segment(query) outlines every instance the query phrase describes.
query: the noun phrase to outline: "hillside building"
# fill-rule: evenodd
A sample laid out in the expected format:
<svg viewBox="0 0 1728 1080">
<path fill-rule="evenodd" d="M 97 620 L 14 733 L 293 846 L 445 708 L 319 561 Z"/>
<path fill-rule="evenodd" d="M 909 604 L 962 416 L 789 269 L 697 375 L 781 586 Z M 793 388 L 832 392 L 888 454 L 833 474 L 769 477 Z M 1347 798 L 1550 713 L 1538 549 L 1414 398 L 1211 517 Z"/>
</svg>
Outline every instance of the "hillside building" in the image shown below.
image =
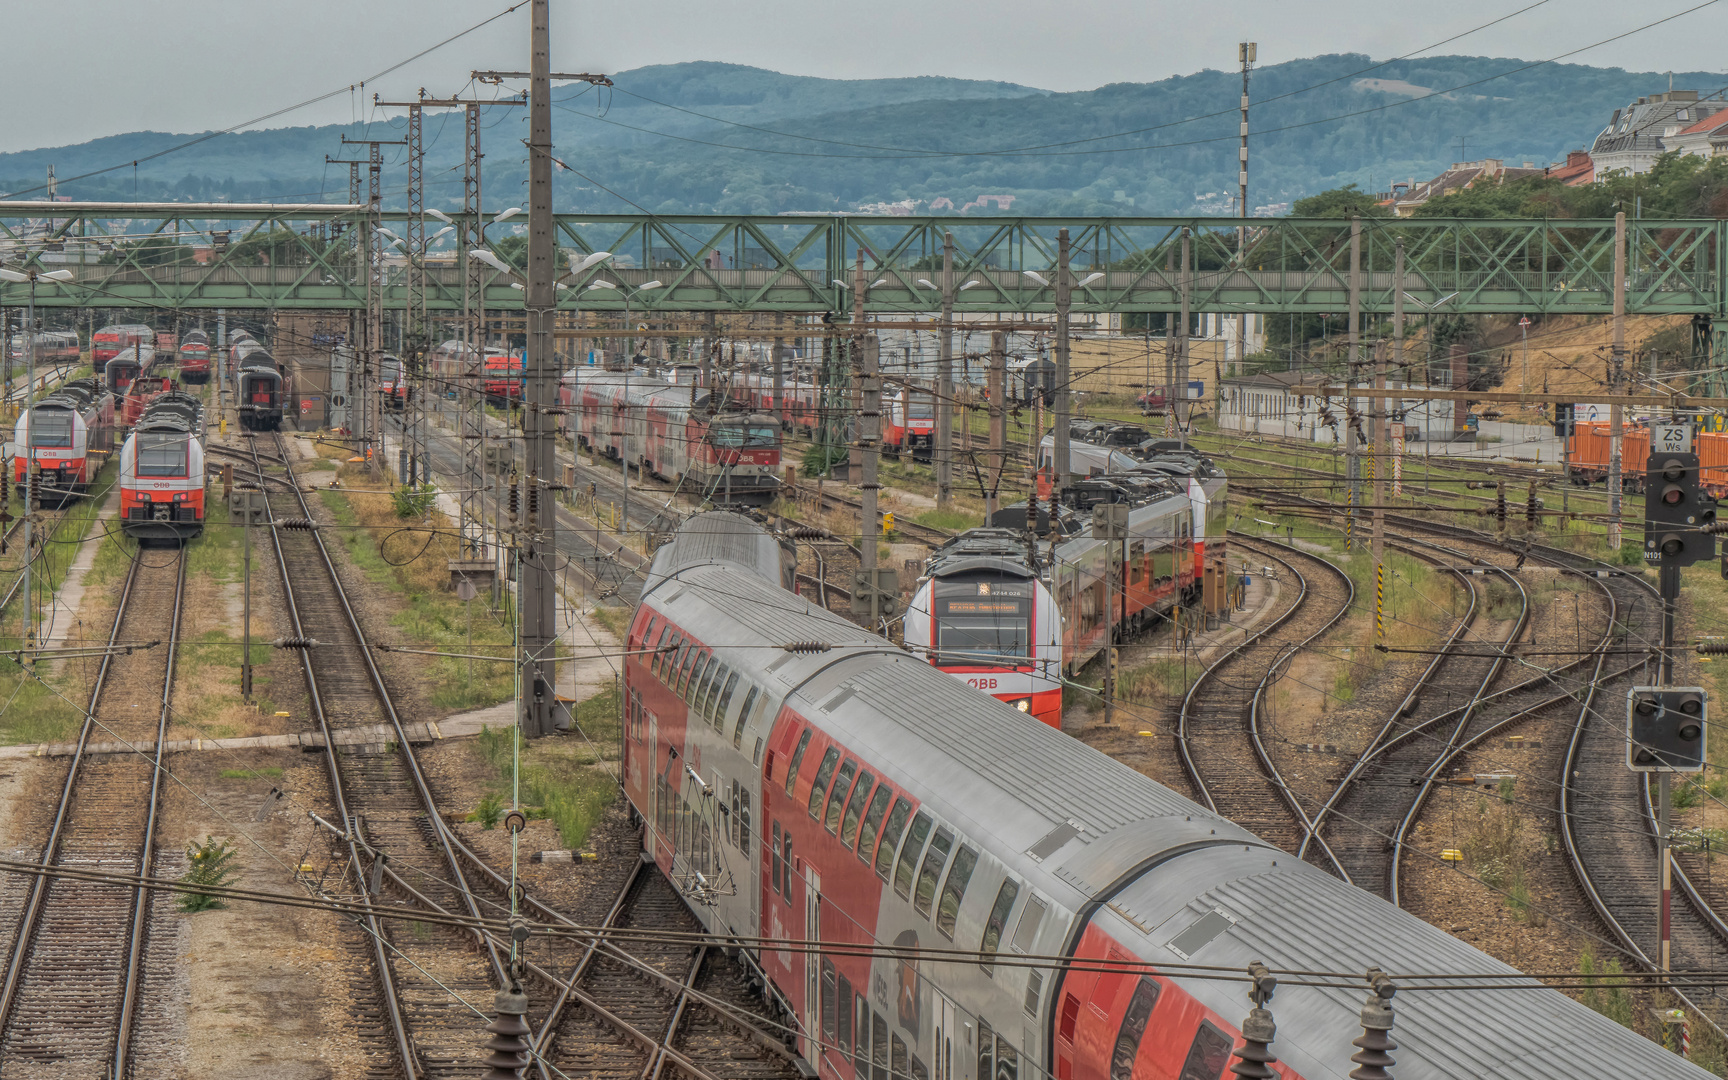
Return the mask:
<svg viewBox="0 0 1728 1080">
<path fill-rule="evenodd" d="M 1590 150 L 1598 176 L 1614 171 L 1636 174 L 1648 171 L 1662 154 L 1673 147 L 1666 146 L 1664 141 L 1674 139 L 1688 129 L 1728 108 L 1728 102 L 1717 100 L 1703 101 L 1696 90 L 1671 90 L 1664 93 L 1643 97 L 1614 112 L 1608 124 L 1596 138 Z"/>
</svg>

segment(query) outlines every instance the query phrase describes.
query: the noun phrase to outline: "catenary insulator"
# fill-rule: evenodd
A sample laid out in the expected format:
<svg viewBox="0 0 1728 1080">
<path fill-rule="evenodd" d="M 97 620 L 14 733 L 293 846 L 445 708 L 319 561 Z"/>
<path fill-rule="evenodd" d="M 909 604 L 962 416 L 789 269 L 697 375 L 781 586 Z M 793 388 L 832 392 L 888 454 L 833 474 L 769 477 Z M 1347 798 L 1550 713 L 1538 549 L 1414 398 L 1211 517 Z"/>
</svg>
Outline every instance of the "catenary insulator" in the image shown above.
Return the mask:
<svg viewBox="0 0 1728 1080">
<path fill-rule="evenodd" d="M 1390 1000 L 1397 991 L 1389 976 L 1377 969 L 1371 969 L 1367 975 L 1373 989 L 1361 1012 L 1361 1022 L 1364 1029 L 1363 1035 L 1351 1043 L 1360 1049 L 1349 1059 L 1359 1066 L 1348 1074 L 1351 1080 L 1391 1080 L 1390 1067 L 1395 1063 L 1389 1051 L 1396 1050 L 1397 1044 L 1388 1036 L 1394 1025 L 1394 1016 Z"/>
<path fill-rule="evenodd" d="M 810 640 L 789 641 L 781 646 L 784 651 L 796 654 L 812 654 L 825 653 L 833 648 L 832 644 L 826 642 Z"/>
<path fill-rule="evenodd" d="M 287 518 L 278 520 L 274 523 L 279 529 L 290 530 L 308 531 L 313 529 L 317 526 L 310 518 Z"/>
<path fill-rule="evenodd" d="M 527 1038 L 531 1031 L 522 1018 L 527 1012 L 527 999 L 518 984 L 498 992 L 495 999 L 496 1018 L 484 1028 L 494 1036 L 482 1045 L 491 1052 L 484 1062 L 488 1067 L 481 1080 L 519 1080 L 530 1061 L 529 1053 L 531 1046 Z"/>
</svg>

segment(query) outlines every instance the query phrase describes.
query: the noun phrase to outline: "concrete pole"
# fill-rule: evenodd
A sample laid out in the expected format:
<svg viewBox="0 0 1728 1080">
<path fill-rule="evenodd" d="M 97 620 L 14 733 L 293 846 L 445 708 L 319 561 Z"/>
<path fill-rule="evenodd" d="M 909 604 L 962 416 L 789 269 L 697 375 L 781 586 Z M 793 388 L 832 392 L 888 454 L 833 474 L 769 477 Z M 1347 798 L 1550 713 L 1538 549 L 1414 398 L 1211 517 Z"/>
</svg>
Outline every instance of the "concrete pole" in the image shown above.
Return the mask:
<svg viewBox="0 0 1728 1080">
<path fill-rule="evenodd" d="M 1170 399 L 1167 405 L 1176 421 L 1178 441 L 1183 450 L 1187 447 L 1189 414 L 1186 395 L 1189 378 L 1189 328 L 1191 316 L 1191 292 L 1192 234 L 1188 226 L 1182 229 L 1178 285 L 1180 296 L 1180 312 L 1175 349 L 1175 369 L 1174 384 L 1170 389 Z"/>
<path fill-rule="evenodd" d="M 1006 414 L 1005 405 L 1006 383 L 1006 334 L 1001 331 L 993 331 L 991 337 L 990 363 L 988 372 L 989 418 L 988 489 L 985 498 L 987 520 L 999 507 L 999 489 L 1006 458 Z"/>
<path fill-rule="evenodd" d="M 35 604 L 32 589 L 32 569 L 34 558 L 32 529 L 38 483 L 34 470 L 36 455 L 33 443 L 33 401 L 35 386 L 35 356 L 34 304 L 36 284 L 35 271 L 31 271 L 26 319 L 24 329 L 26 365 L 26 387 L 23 401 L 24 415 L 24 491 L 22 595 L 23 603 L 23 644 L 26 649 L 35 647 Z"/>
<path fill-rule="evenodd" d="M 1056 323 L 1055 336 L 1055 377 L 1053 463 L 1056 475 L 1054 485 L 1058 495 L 1068 488 L 1070 469 L 1071 371 L 1070 363 L 1069 312 L 1071 297 L 1071 286 L 1068 268 L 1070 255 L 1068 230 L 1064 228 L 1058 232 L 1058 257 L 1055 286 Z"/>
<path fill-rule="evenodd" d="M 556 517 L 554 500 L 546 496 L 545 487 L 556 474 L 556 434 L 548 411 L 555 403 L 557 372 L 553 349 L 556 268 L 552 186 L 549 33 L 549 0 L 533 0 L 531 20 L 528 259 L 524 314 L 527 333 L 523 401 L 523 439 L 527 475 L 521 517 L 518 597 L 521 688 L 521 733 L 529 738 L 549 734 L 555 729 L 556 664 L 551 658 L 558 635 L 554 566 Z"/>
<path fill-rule="evenodd" d="M 1625 357 L 1626 215 L 1621 211 L 1616 214 L 1613 256 L 1613 277 L 1612 360 L 1610 394 L 1618 396 Z M 1607 540 L 1610 549 L 1618 551 L 1622 543 L 1622 406 L 1611 403 L 1609 412 L 1610 446 L 1608 485 L 1609 517 Z"/>
<path fill-rule="evenodd" d="M 953 311 L 955 292 L 953 269 L 954 244 L 952 233 L 945 231 L 941 277 L 942 326 L 939 336 L 939 351 L 935 398 L 935 422 L 933 459 L 936 475 L 938 509 L 947 509 L 951 503 L 953 476 L 953 403 L 954 389 L 952 374 L 953 350 Z"/>
</svg>

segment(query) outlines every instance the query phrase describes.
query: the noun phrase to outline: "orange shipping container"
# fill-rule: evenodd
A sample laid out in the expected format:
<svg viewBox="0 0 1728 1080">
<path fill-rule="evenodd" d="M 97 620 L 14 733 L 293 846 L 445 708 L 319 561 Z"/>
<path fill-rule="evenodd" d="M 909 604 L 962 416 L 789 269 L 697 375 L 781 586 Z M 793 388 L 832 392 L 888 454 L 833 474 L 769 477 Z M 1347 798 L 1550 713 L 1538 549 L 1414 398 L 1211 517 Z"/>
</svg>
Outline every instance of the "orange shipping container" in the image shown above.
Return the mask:
<svg viewBox="0 0 1728 1080">
<path fill-rule="evenodd" d="M 1699 458 L 1701 482 L 1706 492 L 1718 498 L 1728 495 L 1728 433 L 1716 432 L 1702 432 L 1694 435 L 1694 448 Z"/>
<path fill-rule="evenodd" d="M 1611 444 L 1609 423 L 1587 421 L 1577 423 L 1573 434 L 1568 440 L 1568 458 L 1574 480 L 1580 482 L 1604 481 L 1608 475 Z M 1628 488 L 1640 489 L 1642 477 L 1649 454 L 1649 430 L 1644 425 L 1622 424 L 1621 472 Z M 1728 447 L 1723 452 L 1728 458 Z"/>
</svg>

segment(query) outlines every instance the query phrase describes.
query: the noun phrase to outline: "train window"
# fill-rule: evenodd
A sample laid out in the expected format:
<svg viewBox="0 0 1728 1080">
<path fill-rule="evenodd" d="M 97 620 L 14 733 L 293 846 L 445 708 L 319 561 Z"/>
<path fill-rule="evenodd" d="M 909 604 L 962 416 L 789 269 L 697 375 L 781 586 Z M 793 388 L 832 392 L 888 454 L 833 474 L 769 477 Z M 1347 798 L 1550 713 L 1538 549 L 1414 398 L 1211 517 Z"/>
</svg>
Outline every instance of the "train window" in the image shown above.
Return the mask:
<svg viewBox="0 0 1728 1080">
<path fill-rule="evenodd" d="M 751 763 L 755 764 L 761 762 L 763 747 L 763 739 L 759 737 L 755 740 Z"/>
<path fill-rule="evenodd" d="M 676 671 L 680 656 L 680 652 L 684 647 L 684 640 L 681 634 L 674 630 L 671 634 L 670 649 L 655 657 L 655 676 L 664 684 L 671 684 L 671 673 Z"/>
<path fill-rule="evenodd" d="M 1111 1080 L 1132 1080 L 1133 1069 L 1152 1011 L 1160 992 L 1161 986 L 1151 978 L 1142 977 L 1137 984 L 1118 1032 L 1112 1055 L 1110 1071 Z"/>
<path fill-rule="evenodd" d="M 910 1060 L 911 1076 L 912 1080 L 930 1080 L 930 1075 L 928 1070 L 923 1061 L 914 1054 Z"/>
<path fill-rule="evenodd" d="M 1178 1080 L 1219 1080 L 1230 1057 L 1232 1039 L 1209 1021 L 1202 1021 L 1184 1063 Z"/>
<path fill-rule="evenodd" d="M 823 1036 L 832 1044 L 837 1038 L 837 987 L 836 982 L 837 972 L 831 960 L 824 958 L 821 962 L 821 996 L 820 1005 Z"/>
<path fill-rule="evenodd" d="M 1043 976 L 1041 972 L 1034 970 L 1028 973 L 1028 983 L 1023 1005 L 1024 1010 L 1030 1015 L 1036 1017 L 1042 988 Z"/>
<path fill-rule="evenodd" d="M 909 1080 L 909 1054 L 905 1043 L 899 1035 L 895 1034 L 891 1038 L 890 1046 L 891 1050 L 890 1062 L 891 1076 L 896 1080 Z"/>
<path fill-rule="evenodd" d="M 976 1080 L 991 1080 L 994 1072 L 994 1057 L 995 1041 L 992 1027 L 987 1020 L 980 1016 L 978 1020 L 979 1035 Z"/>
<path fill-rule="evenodd" d="M 959 908 L 963 902 L 966 889 L 977 862 L 977 852 L 963 844 L 955 855 L 953 863 L 943 887 L 940 901 L 937 906 L 935 924 L 938 930 L 949 939 L 953 938 Z"/>
<path fill-rule="evenodd" d="M 837 1049 L 842 1056 L 849 1058 L 852 1054 L 852 1043 L 853 1021 L 855 1010 L 853 1002 L 854 998 L 850 981 L 841 973 L 837 978 Z"/>
<path fill-rule="evenodd" d="M 698 717 L 707 718 L 711 716 L 714 702 L 728 667 L 716 657 L 711 656 L 699 682 L 694 683 L 692 695 L 693 710 Z"/>
<path fill-rule="evenodd" d="M 741 749 L 742 737 L 748 718 L 759 693 L 759 688 L 752 683 L 741 707 L 738 716 L 732 739 L 735 749 Z"/>
<path fill-rule="evenodd" d="M 1017 898 L 1019 884 L 1009 877 L 1002 884 L 987 920 L 980 946 L 980 953 L 993 955 L 998 951 L 1007 920 Z M 984 973 L 993 975 L 993 965 L 986 960 L 982 965 Z"/>
<path fill-rule="evenodd" d="M 788 766 L 785 787 L 787 795 L 791 795 L 797 778 L 802 760 L 812 736 L 812 729 L 807 728 L 802 734 Z"/>
<path fill-rule="evenodd" d="M 888 880 L 893 861 L 902 833 L 911 810 L 911 803 L 906 799 L 902 798 L 897 801 L 884 826 L 875 857 L 875 873 L 884 881 Z"/>
<path fill-rule="evenodd" d="M 632 636 L 626 646 L 633 650 L 646 648 L 648 641 L 652 639 L 658 616 L 651 615 L 644 626 L 642 634 L 638 637 Z"/>
<path fill-rule="evenodd" d="M 1017 1080 L 1018 1072 L 1018 1051 L 999 1033 L 996 1037 L 996 1065 L 995 1080 Z"/>
<path fill-rule="evenodd" d="M 784 866 L 782 881 L 782 896 L 789 905 L 792 901 L 792 884 L 795 874 L 795 864 L 793 858 L 793 842 L 789 830 L 782 838 L 782 855 Z"/>
<path fill-rule="evenodd" d="M 751 793 L 747 787 L 740 787 L 740 805 L 737 817 L 738 841 L 738 846 L 747 856 L 751 855 L 751 823 L 752 819 L 751 802 Z"/>
<path fill-rule="evenodd" d="M 866 1080 L 868 1075 L 869 1049 L 871 1026 L 871 1012 L 864 994 L 857 996 L 857 1015 L 855 1053 L 853 1058 L 857 1080 Z"/>
<path fill-rule="evenodd" d="M 919 871 L 917 885 L 913 898 L 914 909 L 921 915 L 929 917 L 939 878 L 953 845 L 953 836 L 947 830 L 938 828 L 931 841 Z"/>
<path fill-rule="evenodd" d="M 723 666 L 724 686 L 716 693 L 717 700 L 712 709 L 712 717 L 714 726 L 717 731 L 723 731 L 724 721 L 739 678 L 738 674 Z M 721 686 L 720 678 L 716 678 L 715 686 Z"/>
<path fill-rule="evenodd" d="M 932 820 L 928 814 L 920 812 L 912 821 L 894 873 L 894 886 L 901 898 L 909 898 L 918 859 L 932 825 Z"/>
<path fill-rule="evenodd" d="M 784 865 L 781 854 L 781 827 L 779 822 L 775 820 L 772 824 L 771 833 L 771 892 L 777 894 L 782 891 L 782 882 L 784 870 Z"/>
<path fill-rule="evenodd" d="M 885 1015 L 878 1013 L 872 1016 L 872 1063 L 871 1080 L 889 1080 L 889 1044 L 887 1022 Z"/>
<path fill-rule="evenodd" d="M 141 432 L 136 435 L 136 476 L 141 477 L 177 477 L 187 475 L 190 437 L 184 433 L 166 432 Z"/>
<path fill-rule="evenodd" d="M 701 655 L 692 642 L 688 642 L 681 649 L 676 681 L 673 688 L 681 698 L 685 696 L 688 681 L 693 669 L 701 659 Z"/>
<path fill-rule="evenodd" d="M 841 768 L 834 782 L 824 817 L 824 826 L 831 835 L 836 833 L 840 823 L 844 802 L 853 785 L 853 778 L 858 768 L 858 762 L 849 758 Z"/>
<path fill-rule="evenodd" d="M 871 791 L 875 782 L 873 775 L 867 772 L 861 772 L 847 802 L 841 825 L 840 840 L 849 848 L 853 847 L 857 839 L 859 823 Z"/>
<path fill-rule="evenodd" d="M 829 781 L 832 777 L 840 756 L 838 748 L 830 747 L 825 754 L 813 782 L 807 808 L 810 816 L 819 820 Z"/>
<path fill-rule="evenodd" d="M 735 846 L 739 846 L 739 834 L 738 829 L 741 806 L 740 800 L 741 790 L 739 784 L 734 780 L 729 783 L 730 800 L 730 811 L 726 829 L 729 841 Z"/>
<path fill-rule="evenodd" d="M 654 646 L 654 651 L 647 659 L 649 669 L 658 679 L 662 666 L 662 662 L 664 655 L 662 651 L 674 636 L 674 634 L 669 625 L 662 624 L 658 640 Z"/>
<path fill-rule="evenodd" d="M 877 788 L 862 821 L 859 834 L 857 848 L 860 859 L 869 865 L 875 850 L 875 843 L 878 836 L 881 823 L 892 799 L 892 790 L 884 783 Z"/>
</svg>

